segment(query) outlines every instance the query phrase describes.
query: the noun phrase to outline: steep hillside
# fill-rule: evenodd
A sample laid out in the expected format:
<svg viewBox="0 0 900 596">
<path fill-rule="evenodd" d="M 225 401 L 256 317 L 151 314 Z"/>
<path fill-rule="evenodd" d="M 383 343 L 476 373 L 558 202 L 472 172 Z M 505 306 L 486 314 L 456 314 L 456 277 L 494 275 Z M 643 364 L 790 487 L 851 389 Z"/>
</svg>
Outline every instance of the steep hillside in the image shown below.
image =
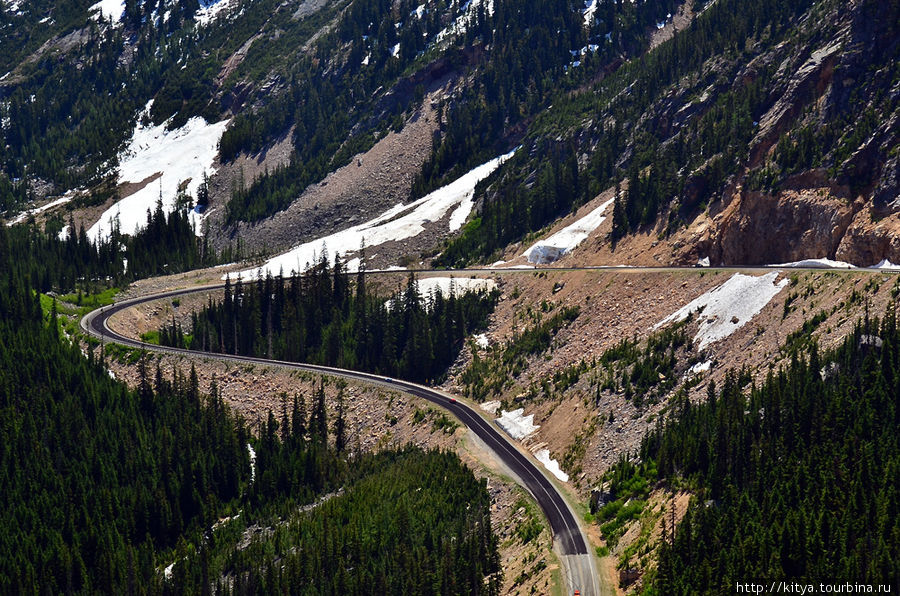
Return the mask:
<svg viewBox="0 0 900 596">
<path fill-rule="evenodd" d="M 866 266 L 898 257 L 897 183 L 898 53 L 898 2 L 851 2 L 748 3 L 718 2 L 695 6 L 691 25 L 637 60 L 633 60 L 602 81 L 561 97 L 529 127 L 520 156 L 499 173 L 496 185 L 485 193 L 479 216 L 459 238 L 450 242 L 440 262 L 458 264 L 478 260 L 490 262 L 506 245 L 536 231 L 607 189 L 618 188 L 607 234 L 610 250 L 606 263 L 625 263 L 661 243 L 657 256 L 661 263 L 692 264 L 706 257 L 714 264 L 765 264 L 828 256 Z"/>
</svg>

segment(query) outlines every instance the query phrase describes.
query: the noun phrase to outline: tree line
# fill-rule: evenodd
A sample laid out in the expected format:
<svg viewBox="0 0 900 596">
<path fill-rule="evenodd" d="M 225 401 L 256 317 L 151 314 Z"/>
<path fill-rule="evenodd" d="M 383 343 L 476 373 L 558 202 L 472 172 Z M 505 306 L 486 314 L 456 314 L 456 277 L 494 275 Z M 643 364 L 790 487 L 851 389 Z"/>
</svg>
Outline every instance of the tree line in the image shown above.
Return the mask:
<svg viewBox="0 0 900 596">
<path fill-rule="evenodd" d="M 132 281 L 153 276 L 180 272 L 237 260 L 242 257 L 239 243 L 237 250 L 227 246 L 220 253 L 209 247 L 207 237 L 197 238 L 187 210 L 181 209 L 165 214 L 159 201 L 153 211 L 147 210 L 147 225 L 133 234 L 122 234 L 116 226 L 112 229 L 109 236 L 91 240 L 82 225 L 76 231 L 74 222 L 70 217 L 66 234 L 61 234 L 61 219 L 50 220 L 43 231 L 34 225 L 0 226 L 0 252 L 11 256 L 18 263 L 17 267 L 27 278 L 32 287 L 41 292 L 67 292 L 79 289 L 93 293 L 97 289 L 120 286 Z"/>
<path fill-rule="evenodd" d="M 490 499 L 485 486 L 454 454 L 408 448 L 365 454 L 351 446 L 341 390 L 332 416 L 327 413 L 324 384 L 314 393 L 308 411 L 302 394 L 282 410 L 280 422 L 271 412 L 258 426 L 258 436 L 225 404 L 214 380 L 207 392 L 202 391 L 196 370 L 163 372 L 158 359 L 137 353 L 138 381 L 134 391 L 112 377 L 104 364 L 114 345 L 98 353 L 96 343 L 82 344 L 63 338 L 54 303 L 45 314 L 31 279 L 43 255 L 0 251 L 0 469 L 0 592 L 13 594 L 78 593 L 174 594 L 195 593 L 249 594 L 288 591 L 307 593 L 370 593 L 374 586 L 386 593 L 497 594 L 500 580 L 496 538 L 490 526 Z M 0 226 L 0 241 L 20 232 Z"/>
<path fill-rule="evenodd" d="M 80 345 L 61 338 L 54 307 L 46 321 L 26 273 L 31 268 L 14 262 L 11 253 L 0 252 L 0 388 L 0 504 L 0 546 L 5 554 L 0 563 L 0 591 L 19 594 L 73 592 L 138 593 L 157 583 L 157 555 L 175 546 L 179 538 L 211 522 L 239 492 L 249 473 L 246 426 L 230 414 L 215 391 L 208 397 L 200 394 L 196 373 L 165 378 L 157 367 L 154 383 L 149 361 L 141 360 L 141 384 L 137 392 L 112 379 L 92 349 L 85 358 Z"/>
<path fill-rule="evenodd" d="M 160 329 L 160 343 L 206 351 L 237 354 L 327 365 L 397 376 L 416 381 L 439 379 L 456 357 L 467 336 L 485 326 L 498 297 L 498 292 L 477 291 L 464 293 L 435 291 L 431 296 L 421 296 L 414 274 L 410 274 L 405 286 L 386 299 L 368 290 L 365 271 L 359 271 L 353 284 L 339 257 L 332 267 L 325 254 L 308 273 L 289 277 L 267 275 L 249 283 L 227 279 L 223 300 L 217 303 L 211 301 L 199 311 L 193 313 L 189 335 L 174 321 Z"/>
<path fill-rule="evenodd" d="M 789 580 L 848 580 L 872 583 L 896 582 L 900 576 L 900 506 L 895 479 L 900 477 L 900 441 L 895 430 L 900 420 L 900 350 L 900 334 L 892 306 L 882 320 L 864 318 L 836 349 L 821 353 L 813 341 L 803 354 L 794 353 L 787 367 L 771 371 L 761 385 L 751 384 L 748 373 L 729 372 L 720 389 L 710 382 L 706 400 L 696 405 L 683 396 L 673 403 L 665 420 L 643 438 L 639 454 L 642 469 L 656 469 L 655 481 L 685 482 L 695 495 L 682 522 L 661 546 L 658 569 L 649 594 L 721 594 L 746 578 L 775 578 Z M 623 461 L 612 491 L 639 475 L 638 467 Z"/>
</svg>

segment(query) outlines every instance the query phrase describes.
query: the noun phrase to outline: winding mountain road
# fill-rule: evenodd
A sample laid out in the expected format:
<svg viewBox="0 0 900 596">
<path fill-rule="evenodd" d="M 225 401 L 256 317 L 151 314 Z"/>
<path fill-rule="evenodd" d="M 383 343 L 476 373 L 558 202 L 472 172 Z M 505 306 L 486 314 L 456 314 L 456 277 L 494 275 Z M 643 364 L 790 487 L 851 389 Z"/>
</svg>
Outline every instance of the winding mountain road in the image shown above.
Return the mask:
<svg viewBox="0 0 900 596">
<path fill-rule="evenodd" d="M 600 594 L 596 565 L 575 513 L 553 482 L 544 474 L 536 461 L 509 441 L 500 429 L 486 420 L 473 408 L 445 393 L 425 386 L 372 374 L 344 369 L 242 356 L 203 352 L 147 344 L 118 334 L 108 326 L 109 318 L 119 312 L 146 302 L 174 298 L 188 294 L 224 290 L 224 284 L 213 285 L 165 292 L 128 300 L 87 313 L 81 322 L 82 328 L 95 337 L 124 345 L 158 352 L 197 355 L 220 360 L 266 364 L 336 376 L 384 386 L 422 398 L 451 412 L 491 449 L 518 481 L 532 494 L 547 517 L 554 539 L 554 545 L 563 565 L 567 593 L 572 595 L 577 588 L 583 596 Z"/>
</svg>

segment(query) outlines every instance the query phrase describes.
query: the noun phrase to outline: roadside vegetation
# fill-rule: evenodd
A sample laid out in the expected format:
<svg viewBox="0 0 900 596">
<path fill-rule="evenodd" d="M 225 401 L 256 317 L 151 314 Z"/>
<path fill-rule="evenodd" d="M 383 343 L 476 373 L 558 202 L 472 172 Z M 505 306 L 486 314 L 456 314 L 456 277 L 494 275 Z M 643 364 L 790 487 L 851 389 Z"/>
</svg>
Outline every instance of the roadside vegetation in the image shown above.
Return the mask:
<svg viewBox="0 0 900 596">
<path fill-rule="evenodd" d="M 460 377 L 467 397 L 480 402 L 501 394 L 502 391 L 512 386 L 516 378 L 526 369 L 528 357 L 541 354 L 551 347 L 552 342 L 558 331 L 576 319 L 580 312 L 578 306 L 557 308 L 557 305 L 544 301 L 539 309 L 528 309 L 526 315 L 529 323 L 521 333 L 517 333 L 507 342 L 493 346 L 484 357 L 477 350 L 473 350 L 472 360 Z M 545 318 L 544 313 L 552 313 Z"/>
<path fill-rule="evenodd" d="M 268 593 L 295 589 L 324 594 L 365 593 L 497 594 L 502 579 L 487 490 L 454 454 L 407 447 L 370 454 L 351 449 L 341 390 L 333 418 L 326 411 L 323 385 L 310 396 L 297 395 L 278 420 L 271 412 L 254 438 L 245 421 L 228 409 L 214 383 L 202 392 L 195 369 L 163 374 L 158 359 L 143 352 L 110 346 L 102 357 L 61 335 L 56 304 L 51 298 L 46 316 L 41 304 L 47 300 L 31 288 L 30 275 L 40 264 L 0 251 L 0 409 L 0 551 L 0 592 L 14 594 L 62 593 Z M 110 377 L 103 363 L 105 356 L 134 359 L 140 378 L 135 391 Z M 105 302 L 110 294 L 83 297 L 82 302 Z M 447 430 L 447 422 L 435 418 L 436 429 Z"/>
<path fill-rule="evenodd" d="M 780 577 L 785 579 L 854 577 L 863 582 L 876 583 L 900 575 L 896 553 L 900 551 L 898 517 L 891 513 L 896 493 L 892 480 L 900 469 L 900 446 L 893 430 L 898 423 L 898 330 L 892 306 L 883 319 L 863 318 L 837 348 L 821 353 L 813 340 L 799 347 L 794 336 L 790 360 L 778 370 L 772 370 L 761 385 L 751 384 L 749 375 L 729 372 L 720 389 L 710 382 L 705 402 L 697 404 L 678 396 L 663 420 L 643 440 L 636 460 L 622 459 L 607 475 L 607 501 L 595 512 L 605 538 L 614 544 L 624 520 L 635 517 L 649 487 L 687 488 L 693 496 L 684 520 L 660 542 L 658 569 L 643 579 L 643 594 L 718 594 L 745 577 Z"/>
<path fill-rule="evenodd" d="M 400 377 L 415 381 L 431 381 L 442 377 L 461 349 L 467 336 L 484 328 L 499 296 L 499 292 L 483 290 L 445 295 L 440 290 L 429 296 L 421 296 L 414 274 L 409 276 L 405 288 L 387 298 L 369 292 L 363 271 L 352 282 L 339 258 L 332 267 L 326 254 L 316 266 L 305 274 L 288 278 L 268 276 L 249 283 L 227 281 L 223 301 L 216 303 L 211 302 L 192 315 L 190 336 L 174 321 L 159 330 L 160 344 L 205 351 L 237 354 L 327 365 Z"/>
</svg>

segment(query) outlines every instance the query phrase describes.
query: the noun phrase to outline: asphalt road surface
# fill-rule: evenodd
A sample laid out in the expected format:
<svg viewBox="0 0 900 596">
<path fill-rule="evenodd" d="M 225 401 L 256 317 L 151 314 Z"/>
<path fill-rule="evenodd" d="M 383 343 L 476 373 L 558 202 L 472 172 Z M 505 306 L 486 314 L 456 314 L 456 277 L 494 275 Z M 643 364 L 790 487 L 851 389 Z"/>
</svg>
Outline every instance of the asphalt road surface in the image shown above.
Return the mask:
<svg viewBox="0 0 900 596">
<path fill-rule="evenodd" d="M 81 326 L 90 334 L 103 340 L 160 352 L 198 354 L 217 359 L 275 365 L 332 375 L 386 386 L 424 399 L 451 412 L 486 444 L 534 497 L 548 520 L 554 539 L 554 544 L 562 562 L 567 592 L 571 595 L 576 588 L 585 596 L 598 594 L 598 579 L 594 562 L 576 516 L 552 481 L 540 470 L 539 464 L 512 444 L 498 427 L 486 420 L 473 409 L 449 395 L 421 385 L 377 375 L 343 369 L 241 356 L 208 353 L 146 344 L 117 334 L 107 326 L 108 319 L 115 313 L 142 303 L 162 299 L 169 299 L 191 293 L 223 290 L 224 284 L 166 292 L 126 301 L 91 312 L 82 319 Z"/>
</svg>

